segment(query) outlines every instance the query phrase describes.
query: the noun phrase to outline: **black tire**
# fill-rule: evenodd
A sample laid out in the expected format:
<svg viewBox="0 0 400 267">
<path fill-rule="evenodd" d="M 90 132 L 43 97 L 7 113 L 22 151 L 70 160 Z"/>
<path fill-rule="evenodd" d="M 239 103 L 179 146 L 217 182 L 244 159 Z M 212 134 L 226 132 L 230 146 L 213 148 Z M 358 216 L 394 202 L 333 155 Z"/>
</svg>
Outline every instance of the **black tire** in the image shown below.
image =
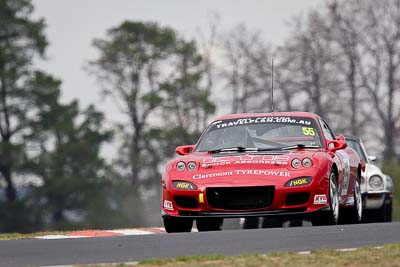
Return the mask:
<svg viewBox="0 0 400 267">
<path fill-rule="evenodd" d="M 339 195 L 337 187 L 337 181 L 335 172 L 332 170 L 329 177 L 329 210 L 325 211 L 321 211 L 316 213 L 312 216 L 311 221 L 313 226 L 326 225 L 335 225 L 338 223 L 339 213 Z"/>
<path fill-rule="evenodd" d="M 222 230 L 223 222 L 223 218 L 197 218 L 196 221 L 197 228 L 199 232 L 208 231 L 220 231 Z"/>
<path fill-rule="evenodd" d="M 279 218 L 270 216 L 272 217 L 264 217 L 263 220 L 262 224 L 262 228 L 278 228 L 282 227 L 283 223 L 283 220 Z"/>
<path fill-rule="evenodd" d="M 391 199 L 389 203 L 385 203 L 384 206 L 385 211 L 384 222 L 392 222 L 392 216 L 393 204 Z"/>
<path fill-rule="evenodd" d="M 299 219 L 294 219 L 296 220 L 290 220 L 290 227 L 302 227 L 303 225 L 303 220 Z"/>
<path fill-rule="evenodd" d="M 363 219 L 362 221 L 365 223 L 387 222 L 392 222 L 392 211 L 393 207 L 392 200 L 390 199 L 385 199 L 384 203 L 381 208 L 377 209 L 364 210 Z"/>
<path fill-rule="evenodd" d="M 362 202 L 361 189 L 360 184 L 358 180 L 356 180 L 354 188 L 354 206 L 350 208 L 345 208 L 340 211 L 340 223 L 347 224 L 356 224 L 361 222 L 362 218 L 363 209 L 362 208 Z"/>
<path fill-rule="evenodd" d="M 244 221 L 242 225 L 242 229 L 258 229 L 259 225 L 259 217 L 248 217 L 243 219 L 245 220 Z"/>
<path fill-rule="evenodd" d="M 193 224 L 193 219 L 174 217 L 163 217 L 164 229 L 165 227 L 166 232 L 170 233 L 187 232 L 191 232 L 191 231 Z"/>
<path fill-rule="evenodd" d="M 392 201 L 391 199 L 389 200 L 385 198 L 384 204 L 383 204 L 381 208 L 377 210 L 377 213 L 375 219 L 376 222 L 392 222 Z"/>
</svg>

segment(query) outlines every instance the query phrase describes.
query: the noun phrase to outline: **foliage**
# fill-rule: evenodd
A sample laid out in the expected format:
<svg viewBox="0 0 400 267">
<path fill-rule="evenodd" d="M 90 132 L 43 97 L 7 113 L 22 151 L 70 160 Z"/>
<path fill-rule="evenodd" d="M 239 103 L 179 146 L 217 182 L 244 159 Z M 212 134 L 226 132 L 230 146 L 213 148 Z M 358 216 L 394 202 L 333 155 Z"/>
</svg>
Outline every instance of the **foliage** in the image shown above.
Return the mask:
<svg viewBox="0 0 400 267">
<path fill-rule="evenodd" d="M 208 115 L 215 111 L 215 106 L 209 100 L 210 94 L 207 87 L 202 85 L 205 73 L 205 66 L 194 42 L 185 40 L 179 37 L 173 29 L 160 26 L 155 23 L 146 23 L 130 21 L 125 21 L 117 27 L 110 29 L 105 39 L 95 39 L 94 45 L 100 53 L 99 57 L 91 63 L 92 70 L 101 83 L 106 94 L 117 100 L 120 104 L 121 110 L 126 117 L 128 124 L 120 125 L 119 130 L 123 140 L 121 145 L 120 156 L 114 163 L 115 169 L 122 179 L 130 183 L 131 189 L 126 198 L 136 197 L 135 205 L 139 211 L 131 223 L 136 224 L 144 215 L 140 204 L 151 196 L 158 199 L 160 193 L 158 187 L 160 174 L 159 167 L 163 162 L 164 157 L 171 157 L 172 147 L 177 145 L 176 137 L 183 137 L 190 142 L 194 142 L 193 135 L 198 135 L 199 131 L 206 126 Z M 155 208 L 159 211 L 159 201 Z"/>
<path fill-rule="evenodd" d="M 33 8 L 29 0 L 1 0 L 0 5 L 0 115 L 0 169 L 1 179 L 5 181 L 6 187 L 6 196 L 9 201 L 15 201 L 17 197 L 14 182 L 14 176 L 19 167 L 19 162 L 14 160 L 24 158 L 23 143 L 21 140 L 23 133 L 29 124 L 29 115 L 31 110 L 35 108 L 30 101 L 30 93 L 29 89 L 25 87 L 26 81 L 30 77 L 32 69 L 32 62 L 35 57 L 43 55 L 47 42 L 43 32 L 44 28 L 44 24 L 43 20 L 34 20 L 30 18 L 33 12 Z"/>
<path fill-rule="evenodd" d="M 400 221 L 400 168 L 398 163 L 396 162 L 390 162 L 392 163 L 388 163 L 384 164 L 384 169 L 383 167 L 384 172 L 390 176 L 392 178 L 394 186 L 393 191 L 393 220 Z"/>
</svg>

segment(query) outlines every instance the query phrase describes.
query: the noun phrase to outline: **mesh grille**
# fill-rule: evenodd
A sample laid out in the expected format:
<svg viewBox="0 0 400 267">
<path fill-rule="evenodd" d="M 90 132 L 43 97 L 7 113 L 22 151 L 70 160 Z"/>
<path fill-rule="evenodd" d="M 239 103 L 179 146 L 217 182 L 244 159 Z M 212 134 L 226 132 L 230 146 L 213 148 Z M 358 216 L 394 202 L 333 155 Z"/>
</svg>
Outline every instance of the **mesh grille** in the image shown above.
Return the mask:
<svg viewBox="0 0 400 267">
<path fill-rule="evenodd" d="M 206 189 L 206 194 L 208 202 L 211 207 L 219 209 L 232 210 L 240 210 L 253 209 L 264 208 L 268 207 L 272 204 L 274 197 L 274 193 L 275 189 L 274 186 L 264 186 L 262 187 L 214 187 Z"/>
</svg>

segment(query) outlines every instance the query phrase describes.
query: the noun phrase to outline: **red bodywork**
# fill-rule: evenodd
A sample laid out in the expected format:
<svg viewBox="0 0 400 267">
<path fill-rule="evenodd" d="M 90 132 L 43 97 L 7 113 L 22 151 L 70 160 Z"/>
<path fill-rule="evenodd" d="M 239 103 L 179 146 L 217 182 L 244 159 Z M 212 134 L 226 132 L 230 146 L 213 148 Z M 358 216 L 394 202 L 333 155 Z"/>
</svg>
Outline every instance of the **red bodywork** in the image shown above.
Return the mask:
<svg viewBox="0 0 400 267">
<path fill-rule="evenodd" d="M 308 215 L 316 211 L 329 207 L 329 176 L 331 171 L 336 171 L 340 207 L 346 207 L 354 205 L 354 184 L 362 168 L 359 157 L 353 149 L 347 148 L 344 139 L 340 137 L 336 140 L 327 140 L 322 129 L 322 119 L 315 114 L 302 112 L 286 112 L 288 113 L 236 114 L 218 118 L 214 122 L 230 119 L 269 117 L 307 118 L 315 121 L 316 130 L 320 132 L 321 144 L 319 148 L 298 148 L 280 151 L 265 151 L 261 153 L 243 152 L 216 154 L 208 152 L 196 152 L 196 145 L 177 147 L 176 152 L 181 156 L 169 162 L 162 177 L 162 216 L 201 218 L 205 216 L 227 218 L 252 216 L 287 215 L 296 216 Z M 294 168 L 291 164 L 294 158 L 301 159 L 310 158 L 313 166 Z M 187 165 L 193 161 L 196 165 L 195 170 L 177 170 L 177 163 L 182 161 Z M 182 181 L 178 189 L 171 184 L 175 181 Z M 189 188 L 185 181 L 189 182 L 195 187 Z M 290 182 L 297 178 L 301 179 Z"/>
</svg>

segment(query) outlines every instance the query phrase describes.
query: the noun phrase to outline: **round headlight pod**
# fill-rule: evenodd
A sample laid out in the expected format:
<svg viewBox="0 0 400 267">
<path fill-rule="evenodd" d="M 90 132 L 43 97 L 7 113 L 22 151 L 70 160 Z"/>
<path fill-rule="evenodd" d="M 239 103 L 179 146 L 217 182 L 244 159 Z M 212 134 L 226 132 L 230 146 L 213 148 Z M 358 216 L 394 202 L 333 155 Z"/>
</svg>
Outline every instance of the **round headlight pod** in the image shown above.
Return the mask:
<svg viewBox="0 0 400 267">
<path fill-rule="evenodd" d="M 301 163 L 300 159 L 296 158 L 292 160 L 291 165 L 292 167 L 296 169 L 300 167 Z"/>
<path fill-rule="evenodd" d="M 187 167 L 189 171 L 193 171 L 196 170 L 197 166 L 195 162 L 189 162 L 187 165 Z"/>
<path fill-rule="evenodd" d="M 303 167 L 306 167 L 307 168 L 312 166 L 312 160 L 309 158 L 307 157 L 303 159 L 302 162 Z"/>
<path fill-rule="evenodd" d="M 383 189 L 383 181 L 382 177 L 377 175 L 374 175 L 369 178 L 369 184 L 371 187 L 372 188 L 376 190 L 381 189 Z"/>
<path fill-rule="evenodd" d="M 185 162 L 181 161 L 179 161 L 178 163 L 177 161 L 176 167 L 178 171 L 182 171 L 185 170 L 186 165 Z"/>
</svg>

